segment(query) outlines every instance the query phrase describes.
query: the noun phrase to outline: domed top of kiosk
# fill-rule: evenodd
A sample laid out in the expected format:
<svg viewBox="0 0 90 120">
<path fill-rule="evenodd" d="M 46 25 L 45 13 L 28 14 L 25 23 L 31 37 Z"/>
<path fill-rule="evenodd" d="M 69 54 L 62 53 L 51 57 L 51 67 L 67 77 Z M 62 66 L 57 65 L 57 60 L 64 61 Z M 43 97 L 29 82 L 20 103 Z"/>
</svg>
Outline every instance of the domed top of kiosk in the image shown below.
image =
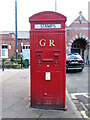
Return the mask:
<svg viewBox="0 0 90 120">
<path fill-rule="evenodd" d="M 66 21 L 66 17 L 63 15 L 59 13 L 51 11 L 42 11 L 44 12 L 40 12 L 35 14 L 29 18 L 29 22 L 43 21 Z"/>
</svg>

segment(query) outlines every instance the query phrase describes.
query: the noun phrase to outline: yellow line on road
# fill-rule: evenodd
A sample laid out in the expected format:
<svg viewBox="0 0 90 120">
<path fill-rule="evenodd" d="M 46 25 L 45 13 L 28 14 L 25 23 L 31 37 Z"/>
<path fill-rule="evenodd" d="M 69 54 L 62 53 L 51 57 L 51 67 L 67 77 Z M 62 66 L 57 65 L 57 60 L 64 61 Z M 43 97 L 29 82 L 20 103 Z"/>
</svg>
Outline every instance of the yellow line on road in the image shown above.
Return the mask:
<svg viewBox="0 0 90 120">
<path fill-rule="evenodd" d="M 85 98 L 90 98 L 90 96 L 86 95 L 88 94 L 83 94 L 83 96 L 87 97 Z"/>
<path fill-rule="evenodd" d="M 85 111 L 80 111 L 80 112 L 83 117 L 88 119 L 89 120 L 90 120 L 90 118 L 86 115 Z"/>
</svg>

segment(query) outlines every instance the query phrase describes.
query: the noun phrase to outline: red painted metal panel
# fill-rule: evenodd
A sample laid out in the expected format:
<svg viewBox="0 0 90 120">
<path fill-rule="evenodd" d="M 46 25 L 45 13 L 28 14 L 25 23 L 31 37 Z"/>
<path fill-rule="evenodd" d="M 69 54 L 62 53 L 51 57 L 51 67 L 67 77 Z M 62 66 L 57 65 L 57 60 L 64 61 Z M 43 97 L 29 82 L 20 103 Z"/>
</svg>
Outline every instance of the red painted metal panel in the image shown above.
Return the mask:
<svg viewBox="0 0 90 120">
<path fill-rule="evenodd" d="M 31 68 L 30 66 L 31 72 L 31 107 L 48 108 L 53 108 L 57 109 L 65 108 L 66 90 L 66 49 L 65 30 L 65 25 L 66 17 L 58 13 L 54 12 L 41 12 L 29 18 L 29 20 L 31 23 L 30 40 L 30 44 Z M 51 24 L 56 25 L 56 27 L 57 28 L 50 27 L 52 28 L 48 28 L 47 26 L 49 26 L 53 25 Z M 46 28 L 39 28 L 42 23 L 44 26 L 45 24 Z M 61 28 L 58 28 L 57 26 L 61 24 Z M 36 23 L 38 27 L 38 28 L 35 28 Z"/>
</svg>

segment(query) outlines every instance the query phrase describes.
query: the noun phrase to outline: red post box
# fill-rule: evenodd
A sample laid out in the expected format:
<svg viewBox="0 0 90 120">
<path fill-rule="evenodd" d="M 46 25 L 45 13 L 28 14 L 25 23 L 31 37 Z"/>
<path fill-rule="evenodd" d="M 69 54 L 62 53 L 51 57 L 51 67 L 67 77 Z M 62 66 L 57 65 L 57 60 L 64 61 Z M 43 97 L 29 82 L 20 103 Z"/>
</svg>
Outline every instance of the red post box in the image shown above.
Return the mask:
<svg viewBox="0 0 90 120">
<path fill-rule="evenodd" d="M 65 108 L 66 90 L 66 44 L 65 31 L 65 27 L 66 17 L 63 15 L 59 13 L 50 11 L 44 11 L 46 12 L 41 12 L 34 15 L 29 18 L 29 21 L 31 26 L 30 35 L 30 56 L 31 56 L 30 60 L 31 64 L 30 68 L 31 70 L 31 107 L 44 108 L 51 108 L 60 109 Z"/>
</svg>

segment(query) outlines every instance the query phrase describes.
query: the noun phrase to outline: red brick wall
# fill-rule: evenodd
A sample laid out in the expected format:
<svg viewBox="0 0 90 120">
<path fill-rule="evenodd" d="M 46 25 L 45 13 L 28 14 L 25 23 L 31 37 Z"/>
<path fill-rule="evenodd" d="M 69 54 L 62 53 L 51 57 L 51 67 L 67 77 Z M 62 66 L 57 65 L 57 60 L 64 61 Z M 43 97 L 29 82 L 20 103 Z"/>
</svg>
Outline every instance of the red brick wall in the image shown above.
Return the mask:
<svg viewBox="0 0 90 120">
<path fill-rule="evenodd" d="M 68 30 L 67 31 L 67 42 L 66 42 L 68 47 L 70 40 L 72 40 L 74 36 L 75 38 L 77 34 L 78 38 L 80 33 L 81 33 L 81 37 L 83 37 L 84 34 L 86 39 L 87 36 L 88 38 L 88 22 L 86 21 L 82 21 L 81 25 L 79 22 L 80 21 L 74 21 L 68 28 L 70 29 Z"/>
<path fill-rule="evenodd" d="M 0 33 L 0 58 L 1 56 L 1 51 L 2 39 L 2 35 Z"/>
<path fill-rule="evenodd" d="M 12 34 L 2 34 L 1 40 L 0 41 L 0 45 L 3 44 L 7 44 L 8 46 L 8 57 L 9 57 L 15 54 L 15 36 L 14 34 L 12 38 Z M 11 49 L 9 49 L 9 45 L 11 44 Z M 0 57 L 1 55 L 1 47 L 0 49 Z"/>
<path fill-rule="evenodd" d="M 81 37 L 83 37 L 84 34 L 86 38 L 88 35 L 88 30 L 69 30 L 67 37 L 67 46 L 68 44 L 69 43 L 72 38 L 73 40 L 73 36 L 74 38 L 77 34 L 78 38 L 80 33 L 81 33 Z"/>
<path fill-rule="evenodd" d="M 13 56 L 11 55 L 15 55 L 15 33 L 12 38 L 12 33 L 9 34 L 3 34 L 1 35 L 0 33 L 0 58 L 1 56 L 1 45 L 3 44 L 7 44 L 8 46 L 8 57 Z M 28 39 L 18 39 L 18 52 L 21 52 L 21 43 L 22 41 L 23 45 L 25 45 L 29 44 L 30 46 L 30 40 Z M 9 49 L 9 45 L 11 44 L 11 49 Z"/>
<path fill-rule="evenodd" d="M 30 46 L 30 40 L 28 39 L 18 39 L 18 51 L 21 52 L 21 43 L 22 41 L 23 45 L 25 45 L 29 44 Z"/>
</svg>

